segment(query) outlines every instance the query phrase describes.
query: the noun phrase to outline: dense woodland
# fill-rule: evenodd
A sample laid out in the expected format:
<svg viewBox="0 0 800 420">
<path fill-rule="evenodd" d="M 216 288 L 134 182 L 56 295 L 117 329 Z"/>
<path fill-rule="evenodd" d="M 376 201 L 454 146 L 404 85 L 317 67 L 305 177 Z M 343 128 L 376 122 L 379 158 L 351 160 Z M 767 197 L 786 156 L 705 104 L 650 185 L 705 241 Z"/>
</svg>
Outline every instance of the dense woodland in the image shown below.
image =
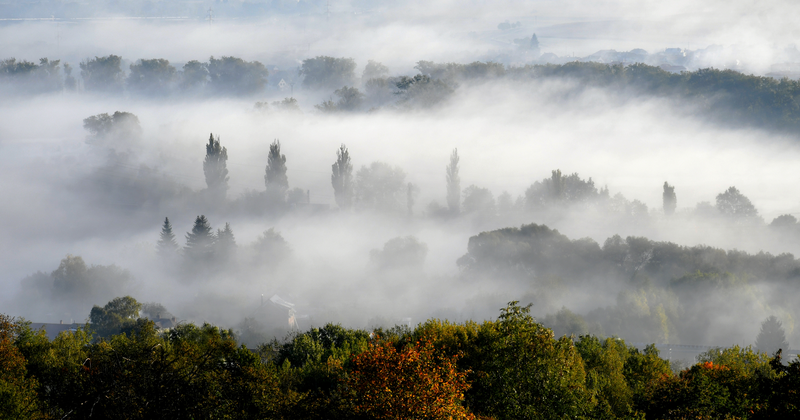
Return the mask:
<svg viewBox="0 0 800 420">
<path fill-rule="evenodd" d="M 93 313 L 104 312 L 102 318 L 115 319 L 124 333 L 93 339 L 94 326 L 63 333 L 53 340 L 6 316 L 0 317 L 0 414 L 7 418 L 292 418 L 449 419 L 456 418 L 537 419 L 570 418 L 786 418 L 797 415 L 800 386 L 800 361 L 782 364 L 780 350 L 772 356 L 739 347 L 711 350 L 700 356 L 697 364 L 675 373 L 652 345 L 641 351 L 619 339 L 588 336 L 559 338 L 531 317 L 528 308 L 511 301 L 495 321 L 456 323 L 430 319 L 417 327 L 375 331 L 353 330 L 329 324 L 264 344 L 254 351 L 238 345 L 232 332 L 209 325 L 182 324 L 168 330 L 157 331 L 153 322 L 137 317 L 141 305 L 129 297 L 116 299 Z"/>
<path fill-rule="evenodd" d="M 415 67 L 419 73 L 415 75 L 390 76 L 390 70 L 379 62 L 369 61 L 360 77 L 355 74 L 357 64 L 352 58 L 319 57 L 304 59 L 299 67 L 283 73 L 293 84 L 296 79 L 301 88 L 330 92 L 332 98 L 314 106 L 322 112 L 361 112 L 389 109 L 405 110 L 426 109 L 444 102 L 459 89 L 468 89 L 476 83 L 499 82 L 514 84 L 553 79 L 576 80 L 576 91 L 589 88 L 604 88 L 624 98 L 650 96 L 680 99 L 690 114 L 700 113 L 724 124 L 753 126 L 791 132 L 800 128 L 800 81 L 742 74 L 736 71 L 709 68 L 690 72 L 672 73 L 657 67 L 639 63 L 627 65 L 575 61 L 561 65 L 541 64 L 510 67 L 494 62 L 475 62 L 466 64 L 419 61 Z M 0 83 L 4 92 L 26 95 L 71 90 L 109 94 L 127 94 L 163 98 L 205 95 L 242 96 L 250 97 L 264 95 L 269 75 L 268 67 L 257 61 L 250 62 L 233 56 L 212 57 L 206 62 L 191 60 L 178 69 L 166 59 L 139 59 L 123 69 L 120 55 L 89 58 L 80 63 L 80 78 L 75 78 L 71 64 L 45 58 L 36 63 L 10 58 L 0 61 Z M 268 102 L 259 102 L 258 108 L 268 109 Z M 291 103 L 288 109 L 297 109 L 296 103 Z M 281 110 L 287 104 L 275 103 Z"/>
</svg>

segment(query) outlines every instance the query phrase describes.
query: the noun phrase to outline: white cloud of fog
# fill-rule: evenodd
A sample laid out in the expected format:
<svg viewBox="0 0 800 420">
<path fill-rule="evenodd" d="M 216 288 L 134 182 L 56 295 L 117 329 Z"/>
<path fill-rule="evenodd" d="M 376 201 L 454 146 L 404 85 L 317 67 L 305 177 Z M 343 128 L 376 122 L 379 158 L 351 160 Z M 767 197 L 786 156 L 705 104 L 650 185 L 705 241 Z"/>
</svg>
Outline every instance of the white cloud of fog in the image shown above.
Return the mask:
<svg viewBox="0 0 800 420">
<path fill-rule="evenodd" d="M 790 140 L 765 131 L 727 128 L 697 119 L 685 105 L 650 99 L 624 100 L 597 89 L 564 99 L 574 88 L 569 82 L 550 81 L 513 86 L 497 83 L 462 87 L 440 111 L 323 117 L 313 112 L 323 93 L 296 92 L 304 115 L 263 114 L 253 111 L 254 98 L 158 101 L 73 94 L 44 96 L 0 102 L 0 188 L 8 198 L 0 207 L 0 219 L 6 222 L 0 242 L 1 286 L 13 297 L 22 277 L 37 270 L 52 271 L 65 254 L 82 255 L 89 264 L 118 264 L 133 271 L 139 300 L 161 302 L 192 320 L 220 321 L 232 324 L 251 314 L 260 294 L 285 293 L 319 311 L 308 310 L 317 322 L 339 320 L 361 327 L 372 314 L 420 320 L 437 313 L 485 316 L 480 304 L 491 309 L 530 290 L 498 289 L 492 284 L 457 285 L 455 260 L 466 252 L 467 239 L 481 230 L 542 221 L 527 218 L 478 222 L 466 221 L 443 223 L 415 218 L 338 214 L 257 219 L 216 214 L 210 208 L 181 208 L 170 214 L 98 206 L 78 184 L 104 179 L 107 152 L 85 143 L 81 119 L 104 112 L 129 111 L 140 117 L 145 134 L 122 176 L 133 176 L 140 163 L 159 170 L 165 177 L 196 190 L 204 187 L 202 165 L 208 133 L 219 134 L 229 156 L 231 199 L 249 190 L 261 190 L 269 143 L 278 138 L 286 155 L 290 186 L 310 190 L 312 202 L 334 205 L 329 172 L 340 143 L 349 146 L 356 169 L 377 160 L 402 167 L 420 191 L 415 210 L 418 216 L 432 199 L 444 204 L 445 186 L 444 168 L 451 149 L 460 149 L 462 188 L 474 184 L 518 197 L 535 181 L 547 177 L 553 169 L 579 174 L 658 210 L 661 205 L 661 186 L 665 180 L 676 186 L 679 209 L 691 208 L 734 185 L 752 200 L 767 221 L 782 213 L 800 213 L 794 182 L 800 174 L 798 149 Z M 228 54 L 287 67 L 308 56 L 323 55 L 355 57 L 361 69 L 368 58 L 384 62 L 397 74 L 410 74 L 416 60 L 459 61 L 486 60 L 505 48 L 511 38 L 538 32 L 544 51 L 582 55 L 606 48 L 656 50 L 674 46 L 696 48 L 714 43 L 729 46 L 717 63 L 729 63 L 738 50 L 756 71 L 768 68 L 797 34 L 792 17 L 796 7 L 789 2 L 592 2 L 421 2 L 401 8 L 384 4 L 363 15 L 352 14 L 354 5 L 336 5 L 329 25 L 318 16 L 276 17 L 264 20 L 167 23 L 121 21 L 61 22 L 58 45 L 53 21 L 0 25 L 1 54 L 31 60 L 46 56 L 76 63 L 87 56 L 119 54 L 128 60 L 162 56 L 175 63 Z M 208 214 L 215 229 L 230 221 L 241 247 L 250 244 L 265 230 L 274 226 L 294 248 L 293 262 L 279 274 L 214 285 L 190 285 L 174 281 L 146 265 L 164 217 L 169 215 L 180 243 L 196 214 Z M 702 226 L 659 224 L 650 227 L 599 225 L 572 215 L 547 222 L 573 238 L 588 236 L 600 241 L 613 234 L 638 235 L 690 245 L 701 243 L 753 251 L 800 251 Z M 385 277 L 368 271 L 369 253 L 393 237 L 414 235 L 429 246 L 424 276 Z M 613 303 L 616 292 L 562 295 L 559 300 L 578 302 L 581 310 Z M 210 294 L 230 303 L 202 315 L 195 307 Z M 499 33 L 495 26 L 505 20 L 523 22 L 519 35 Z M 262 96 L 275 101 L 283 96 L 270 91 Z"/>
</svg>

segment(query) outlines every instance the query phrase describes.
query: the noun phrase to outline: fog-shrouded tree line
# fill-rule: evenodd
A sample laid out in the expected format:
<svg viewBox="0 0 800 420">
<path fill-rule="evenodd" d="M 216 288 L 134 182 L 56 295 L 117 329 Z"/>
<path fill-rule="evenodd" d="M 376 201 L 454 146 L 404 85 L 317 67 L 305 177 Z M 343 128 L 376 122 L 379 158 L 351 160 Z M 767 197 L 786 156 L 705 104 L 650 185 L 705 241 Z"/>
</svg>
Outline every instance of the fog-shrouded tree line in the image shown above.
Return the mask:
<svg viewBox="0 0 800 420">
<path fill-rule="evenodd" d="M 692 104 L 694 111 L 728 125 L 747 125 L 794 133 L 799 127 L 800 81 L 748 75 L 733 70 L 703 69 L 691 72 L 671 73 L 658 67 L 639 63 L 627 65 L 576 61 L 564 64 L 537 64 L 510 66 L 492 62 L 454 63 L 438 63 L 422 60 L 415 67 L 419 74 L 391 76 L 389 68 L 378 62 L 369 60 L 359 78 L 356 74 L 357 63 L 351 58 L 319 56 L 302 60 L 295 72 L 305 90 L 331 93 L 328 99 L 313 106 L 322 113 L 346 113 L 374 111 L 380 109 L 408 110 L 429 108 L 443 103 L 459 89 L 468 89 L 475 84 L 499 81 L 515 84 L 559 78 L 579 81 L 575 89 L 601 87 L 624 97 L 651 96 L 677 98 Z M 163 58 L 138 60 L 123 69 L 120 55 L 86 58 L 79 65 L 80 79 L 72 75 L 73 66 L 43 57 L 38 63 L 8 58 L 0 62 L 0 88 L 9 93 L 28 94 L 74 90 L 110 94 L 128 93 L 161 98 L 185 95 L 257 96 L 265 93 L 270 71 L 262 63 L 231 56 L 211 57 L 205 62 L 191 60 L 178 69 Z M 296 98 L 286 98 L 282 101 L 256 102 L 256 109 L 299 110 Z"/>
</svg>

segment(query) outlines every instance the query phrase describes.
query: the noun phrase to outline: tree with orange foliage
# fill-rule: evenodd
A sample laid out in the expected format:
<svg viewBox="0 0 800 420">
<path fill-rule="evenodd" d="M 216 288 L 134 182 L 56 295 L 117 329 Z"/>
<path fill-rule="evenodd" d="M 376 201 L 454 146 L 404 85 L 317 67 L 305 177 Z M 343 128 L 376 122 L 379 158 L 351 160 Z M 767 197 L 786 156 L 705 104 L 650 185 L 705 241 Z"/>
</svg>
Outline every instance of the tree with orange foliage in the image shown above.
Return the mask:
<svg viewBox="0 0 800 420">
<path fill-rule="evenodd" d="M 354 413 L 373 419 L 471 419 L 475 418 L 461 403 L 469 386 L 466 380 L 467 372 L 459 372 L 456 366 L 457 356 L 446 356 L 436 352 L 432 340 L 424 340 L 398 350 L 388 341 L 376 341 L 364 352 L 354 356 L 351 360 L 351 371 L 346 380 Z"/>
<path fill-rule="evenodd" d="M 0 418 L 28 418 L 32 419 L 43 418 L 39 410 L 39 402 L 35 391 L 37 384 L 35 379 L 26 377 L 27 370 L 25 358 L 14 343 L 18 328 L 18 324 L 13 319 L 4 314 L 0 314 Z"/>
</svg>

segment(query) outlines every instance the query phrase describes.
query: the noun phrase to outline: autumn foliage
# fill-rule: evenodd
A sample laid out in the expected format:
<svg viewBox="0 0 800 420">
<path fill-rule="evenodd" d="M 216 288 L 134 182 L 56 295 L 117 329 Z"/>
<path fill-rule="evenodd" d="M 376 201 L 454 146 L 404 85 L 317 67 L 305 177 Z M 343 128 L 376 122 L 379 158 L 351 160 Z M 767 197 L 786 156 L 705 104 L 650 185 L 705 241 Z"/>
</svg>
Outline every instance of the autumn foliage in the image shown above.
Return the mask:
<svg viewBox="0 0 800 420">
<path fill-rule="evenodd" d="M 470 387 L 465 378 L 468 372 L 460 371 L 456 367 L 457 356 L 447 356 L 437 353 L 432 340 L 418 341 L 410 346 L 402 346 L 399 351 L 390 341 L 378 341 L 371 343 L 366 351 L 353 357 L 351 363 L 352 369 L 346 381 L 351 397 L 354 412 L 358 415 L 375 419 L 403 420 L 408 419 L 471 419 L 475 418 L 461 404 L 464 398 L 464 392 Z"/>
</svg>

